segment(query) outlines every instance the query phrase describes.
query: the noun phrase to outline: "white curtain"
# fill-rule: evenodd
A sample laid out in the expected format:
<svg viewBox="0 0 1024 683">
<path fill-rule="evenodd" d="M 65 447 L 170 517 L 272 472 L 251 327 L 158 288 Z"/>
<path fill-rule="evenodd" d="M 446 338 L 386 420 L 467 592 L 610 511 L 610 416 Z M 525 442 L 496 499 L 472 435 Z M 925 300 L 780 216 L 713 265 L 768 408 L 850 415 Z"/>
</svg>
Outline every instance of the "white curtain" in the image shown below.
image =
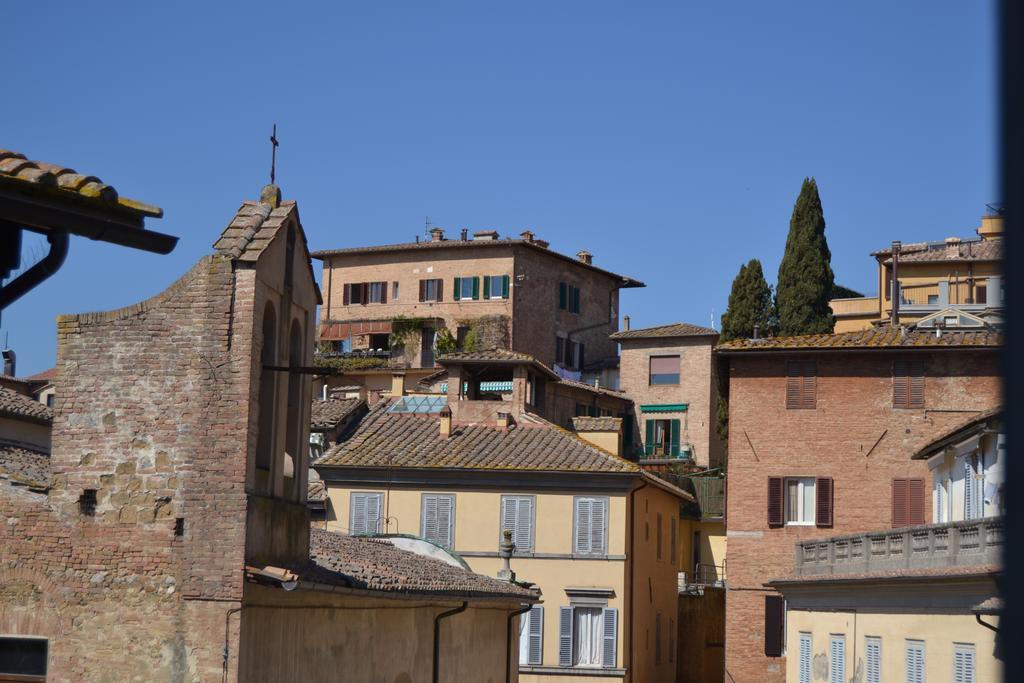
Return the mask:
<svg viewBox="0 0 1024 683">
<path fill-rule="evenodd" d="M 529 622 L 533 612 L 527 612 L 519 616 L 520 633 L 519 636 L 519 661 L 520 665 L 525 665 L 529 663 Z"/>
<path fill-rule="evenodd" d="M 579 666 L 601 666 L 602 611 L 598 608 L 583 608 L 577 607 L 573 610 L 574 614 L 573 634 L 576 651 L 575 664 Z"/>
</svg>

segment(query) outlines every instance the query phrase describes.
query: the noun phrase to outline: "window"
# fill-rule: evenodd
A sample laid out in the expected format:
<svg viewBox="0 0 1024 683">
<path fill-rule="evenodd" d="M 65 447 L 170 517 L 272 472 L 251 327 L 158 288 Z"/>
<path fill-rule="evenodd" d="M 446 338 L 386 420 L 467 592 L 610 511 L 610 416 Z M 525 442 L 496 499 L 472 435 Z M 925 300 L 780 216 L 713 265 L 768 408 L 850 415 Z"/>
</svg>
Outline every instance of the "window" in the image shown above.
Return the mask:
<svg viewBox="0 0 1024 683">
<path fill-rule="evenodd" d="M 649 383 L 651 386 L 658 385 L 678 385 L 680 382 L 680 356 L 676 355 L 670 356 L 652 356 L 649 360 Z"/>
<path fill-rule="evenodd" d="M 343 286 L 343 303 L 346 305 L 365 305 L 369 303 L 386 303 L 388 282 L 372 282 L 370 283 L 348 283 Z"/>
<path fill-rule="evenodd" d="M 495 276 L 484 276 L 483 281 L 484 293 L 483 295 L 484 299 L 507 299 L 509 295 L 509 275 L 497 275 Z"/>
<path fill-rule="evenodd" d="M 398 301 L 399 299 L 400 287 L 400 283 L 397 281 L 392 281 L 392 301 Z"/>
<path fill-rule="evenodd" d="M 786 409 L 814 409 L 816 405 L 816 361 L 791 361 L 787 363 Z"/>
<path fill-rule="evenodd" d="M 383 509 L 383 493 L 376 493 L 354 492 L 350 495 L 350 516 L 349 531 L 351 535 L 375 534 L 380 532 L 381 513 Z"/>
<path fill-rule="evenodd" d="M 975 683 L 975 646 L 972 644 L 958 643 L 954 643 L 953 679 L 953 683 Z"/>
<path fill-rule="evenodd" d="M 679 457 L 679 452 L 681 422 L 677 419 L 646 419 L 646 428 L 645 454 L 672 457 Z"/>
<path fill-rule="evenodd" d="M 96 516 L 97 498 L 97 489 L 84 489 L 78 500 L 80 514 L 87 516 Z"/>
<path fill-rule="evenodd" d="M 607 555 L 607 543 L 608 497 L 577 497 L 573 500 L 575 504 L 574 525 L 574 553 L 585 555 Z"/>
<path fill-rule="evenodd" d="M 617 655 L 617 610 L 613 608 L 605 608 L 585 606 L 561 606 L 560 611 L 559 640 L 559 667 L 615 667 Z"/>
<path fill-rule="evenodd" d="M 810 633 L 802 631 L 799 635 L 799 670 L 798 679 L 799 683 L 811 683 L 811 656 L 812 638 Z"/>
<path fill-rule="evenodd" d="M 55 407 L 54 406 L 55 394 L 51 393 L 46 396 L 46 405 L 51 408 Z"/>
<path fill-rule="evenodd" d="M 556 335 L 556 344 L 555 361 L 556 363 L 565 365 L 565 353 L 566 339 Z"/>
<path fill-rule="evenodd" d="M 925 489 L 924 480 L 920 478 L 893 478 L 892 483 L 892 524 L 893 528 L 921 525 L 925 524 L 924 513 L 924 505 Z"/>
<path fill-rule="evenodd" d="M 845 665 L 846 661 L 845 644 L 845 636 L 834 634 L 830 636 L 830 642 L 829 683 L 846 683 L 845 678 Z"/>
<path fill-rule="evenodd" d="M 478 300 L 480 297 L 480 277 L 470 277 L 454 278 L 454 297 L 456 301 L 465 300 Z"/>
<path fill-rule="evenodd" d="M 869 636 L 865 638 L 865 683 L 881 683 L 881 637 Z"/>
<path fill-rule="evenodd" d="M 773 528 L 789 525 L 814 525 L 825 528 L 833 526 L 833 479 L 825 477 L 814 478 L 806 477 L 768 477 L 768 527 Z"/>
<path fill-rule="evenodd" d="M 520 646 L 519 661 L 520 665 L 541 665 L 543 660 L 543 606 L 535 605 L 526 613 L 520 616 Z"/>
<path fill-rule="evenodd" d="M 534 523 L 534 510 L 535 500 L 534 496 L 501 496 L 501 529 L 502 535 L 505 530 L 511 530 L 513 534 L 512 539 L 516 546 L 515 553 L 531 553 L 533 549 Z"/>
<path fill-rule="evenodd" d="M 443 281 L 440 279 L 425 279 L 419 281 L 419 302 L 439 302 L 443 300 Z"/>
<path fill-rule="evenodd" d="M 447 494 L 422 494 L 421 537 L 445 548 L 452 549 L 454 545 L 454 535 L 455 499 L 453 495 Z"/>
<path fill-rule="evenodd" d="M 373 282 L 368 284 L 368 303 L 386 303 L 387 282 Z"/>
<path fill-rule="evenodd" d="M 564 282 L 559 282 L 559 309 L 569 311 L 567 312 L 578 314 L 580 311 L 580 289 Z"/>
<path fill-rule="evenodd" d="M 938 305 L 938 294 L 928 294 L 927 297 L 927 305 Z"/>
<path fill-rule="evenodd" d="M 662 547 L 663 517 L 661 512 L 658 512 L 656 518 L 656 558 L 659 562 L 662 558 Z"/>
<path fill-rule="evenodd" d="M 766 595 L 764 604 L 765 608 L 764 630 L 765 638 L 765 655 L 771 657 L 782 657 L 785 632 L 785 605 L 784 598 L 780 595 Z"/>
<path fill-rule="evenodd" d="M 662 655 L 662 635 L 661 630 L 662 614 L 659 610 L 655 616 L 655 664 L 660 664 Z"/>
<path fill-rule="evenodd" d="M 924 391 L 924 363 L 920 361 L 895 361 L 892 366 L 893 408 L 923 408 L 925 404 Z"/>
<path fill-rule="evenodd" d="M 924 641 L 920 640 L 906 639 L 905 662 L 905 679 L 906 683 L 925 683 L 925 646 Z"/>
<path fill-rule="evenodd" d="M 814 524 L 815 500 L 815 493 L 814 486 L 816 481 L 812 478 L 786 478 L 785 521 L 786 525 L 809 525 Z"/>
<path fill-rule="evenodd" d="M 35 681 L 46 681 L 48 653 L 48 641 L 43 638 L 0 637 L 0 680 Z"/>
</svg>

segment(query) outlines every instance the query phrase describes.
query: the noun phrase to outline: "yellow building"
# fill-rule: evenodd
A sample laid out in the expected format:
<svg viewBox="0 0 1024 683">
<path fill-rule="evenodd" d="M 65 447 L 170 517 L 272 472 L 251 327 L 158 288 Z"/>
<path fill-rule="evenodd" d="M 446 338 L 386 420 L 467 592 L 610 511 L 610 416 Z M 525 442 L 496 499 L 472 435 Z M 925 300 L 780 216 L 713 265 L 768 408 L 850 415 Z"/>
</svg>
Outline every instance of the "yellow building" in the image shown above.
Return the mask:
<svg viewBox="0 0 1024 683">
<path fill-rule="evenodd" d="M 502 569 L 498 549 L 503 530 L 512 530 L 516 549 L 511 565 L 519 580 L 537 583 L 544 601 L 520 620 L 520 681 L 570 680 L 579 683 L 612 679 L 654 683 L 675 681 L 679 568 L 684 551 L 679 505 L 693 497 L 618 456 L 620 418 L 577 418 L 575 434 L 543 419 L 533 410 L 539 376 L 534 362 L 499 354 L 490 360 L 478 354 L 450 368 L 448 395 L 395 397 L 375 404 L 350 438 L 330 449 L 315 466 L 328 491 L 327 528 L 350 533 L 418 536 L 460 556 L 477 573 L 494 576 Z M 513 391 L 487 401 L 479 383 L 511 380 Z"/>
<path fill-rule="evenodd" d="M 891 247 L 872 253 L 877 262 L 877 283 L 879 295 L 865 297 L 834 299 L 829 302 L 835 317 L 834 332 L 839 333 L 865 329 L 893 320 L 893 275 L 898 282 L 900 294 L 895 316 L 900 324 L 910 324 L 949 310 L 968 314 L 989 322 L 999 323 L 1004 304 L 1002 259 L 1003 253 L 1003 217 L 999 215 L 985 215 L 977 229 L 978 237 L 966 239 L 951 237 L 939 242 L 904 244 L 895 241 Z"/>
</svg>

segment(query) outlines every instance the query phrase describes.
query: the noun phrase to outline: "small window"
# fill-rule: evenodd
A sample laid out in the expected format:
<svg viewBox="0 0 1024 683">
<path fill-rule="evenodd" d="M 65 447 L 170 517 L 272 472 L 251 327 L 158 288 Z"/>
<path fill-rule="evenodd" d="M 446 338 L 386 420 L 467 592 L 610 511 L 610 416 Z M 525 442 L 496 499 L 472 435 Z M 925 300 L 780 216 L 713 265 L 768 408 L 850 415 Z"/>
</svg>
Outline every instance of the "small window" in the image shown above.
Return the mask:
<svg viewBox="0 0 1024 683">
<path fill-rule="evenodd" d="M 425 539 L 445 548 L 454 549 L 455 498 L 452 494 L 423 494 L 422 499 L 421 536 Z"/>
<path fill-rule="evenodd" d="M 0 637 L 0 681 L 11 681 L 42 682 L 46 680 L 48 660 L 48 641 L 43 638 Z"/>
<path fill-rule="evenodd" d="M 906 683 L 925 683 L 925 644 L 923 640 L 907 639 L 905 653 L 905 679 Z"/>
<path fill-rule="evenodd" d="M 925 370 L 923 361 L 895 361 L 892 366 L 893 408 L 903 408 L 907 409 L 924 408 L 925 404 L 924 387 L 924 378 Z"/>
<path fill-rule="evenodd" d="M 97 504 L 97 490 L 93 489 L 84 489 L 79 498 L 79 509 L 81 514 L 87 516 L 95 516 Z"/>
<path fill-rule="evenodd" d="M 578 314 L 580 311 L 580 292 L 579 288 L 564 282 L 560 282 L 558 291 L 559 295 L 559 309 L 569 311 L 567 312 Z"/>
<path fill-rule="evenodd" d="M 815 361 L 789 361 L 787 365 L 786 402 L 786 409 L 814 409 L 816 405 L 816 386 L 817 370 Z"/>
<path fill-rule="evenodd" d="M 535 496 L 501 496 L 501 531 L 502 541 L 504 530 L 511 530 L 513 534 L 512 539 L 515 546 L 515 554 L 532 553 L 534 538 L 534 514 Z"/>
<path fill-rule="evenodd" d="M 784 481 L 786 485 L 785 496 L 785 525 L 813 525 L 815 521 L 815 478 L 788 478 Z"/>
<path fill-rule="evenodd" d="M 387 282 L 373 282 L 367 284 L 368 292 L 367 297 L 368 303 L 386 303 L 386 296 Z"/>
<path fill-rule="evenodd" d="M 865 639 L 865 683 L 881 683 L 881 638 L 876 636 L 867 636 Z"/>
<path fill-rule="evenodd" d="M 51 408 L 55 407 L 54 406 L 55 394 L 51 393 L 46 396 L 46 405 Z"/>
<path fill-rule="evenodd" d="M 456 329 L 456 342 L 458 350 L 464 350 L 465 342 L 471 328 L 468 326 L 458 326 Z"/>
<path fill-rule="evenodd" d="M 420 281 L 420 302 L 438 302 L 442 300 L 442 279 L 426 279 Z"/>
<path fill-rule="evenodd" d="M 651 386 L 658 385 L 678 385 L 680 382 L 680 356 L 676 355 L 669 356 L 651 356 L 649 362 L 649 383 Z"/>
<path fill-rule="evenodd" d="M 649 456 L 674 457 L 679 457 L 680 432 L 681 422 L 677 419 L 647 419 L 646 424 L 646 431 L 645 454 Z"/>
<path fill-rule="evenodd" d="M 829 683 L 846 683 L 845 670 L 846 659 L 845 644 L 845 636 L 834 634 L 830 636 L 829 669 Z"/>
<path fill-rule="evenodd" d="M 972 644 L 960 643 L 954 643 L 953 676 L 953 683 L 975 683 L 976 679 L 975 668 L 975 646 Z"/>
<path fill-rule="evenodd" d="M 509 276 L 505 275 L 498 275 L 494 276 L 484 276 L 484 299 L 507 299 L 509 295 Z"/>
<path fill-rule="evenodd" d="M 574 541 L 574 553 L 582 555 L 607 555 L 608 497 L 575 497 Z"/>
<path fill-rule="evenodd" d="M 799 642 L 798 683 L 811 683 L 811 657 L 812 637 L 810 632 L 800 632 L 799 637 Z"/>
<path fill-rule="evenodd" d="M 380 532 L 381 523 L 381 516 L 383 508 L 383 493 L 352 492 L 350 496 L 350 513 L 349 534 L 356 535 L 376 534 Z"/>
<path fill-rule="evenodd" d="M 569 313 L 580 314 L 580 289 L 574 286 L 570 288 Z"/>
<path fill-rule="evenodd" d="M 400 283 L 397 281 L 392 281 L 392 301 L 398 301 L 400 292 Z"/>
</svg>

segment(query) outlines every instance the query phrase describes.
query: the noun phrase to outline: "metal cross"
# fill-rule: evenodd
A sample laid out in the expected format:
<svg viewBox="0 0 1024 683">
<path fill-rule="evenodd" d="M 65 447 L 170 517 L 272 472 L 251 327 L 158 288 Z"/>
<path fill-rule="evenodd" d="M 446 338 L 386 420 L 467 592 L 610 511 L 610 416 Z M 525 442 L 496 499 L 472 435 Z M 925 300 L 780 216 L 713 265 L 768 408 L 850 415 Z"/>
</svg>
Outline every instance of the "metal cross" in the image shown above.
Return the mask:
<svg viewBox="0 0 1024 683">
<path fill-rule="evenodd" d="M 276 122 L 273 126 L 272 134 L 269 141 L 272 143 L 272 163 L 270 176 L 271 180 L 271 185 L 275 183 L 276 150 L 279 144 L 279 143 L 276 137 Z"/>
</svg>

